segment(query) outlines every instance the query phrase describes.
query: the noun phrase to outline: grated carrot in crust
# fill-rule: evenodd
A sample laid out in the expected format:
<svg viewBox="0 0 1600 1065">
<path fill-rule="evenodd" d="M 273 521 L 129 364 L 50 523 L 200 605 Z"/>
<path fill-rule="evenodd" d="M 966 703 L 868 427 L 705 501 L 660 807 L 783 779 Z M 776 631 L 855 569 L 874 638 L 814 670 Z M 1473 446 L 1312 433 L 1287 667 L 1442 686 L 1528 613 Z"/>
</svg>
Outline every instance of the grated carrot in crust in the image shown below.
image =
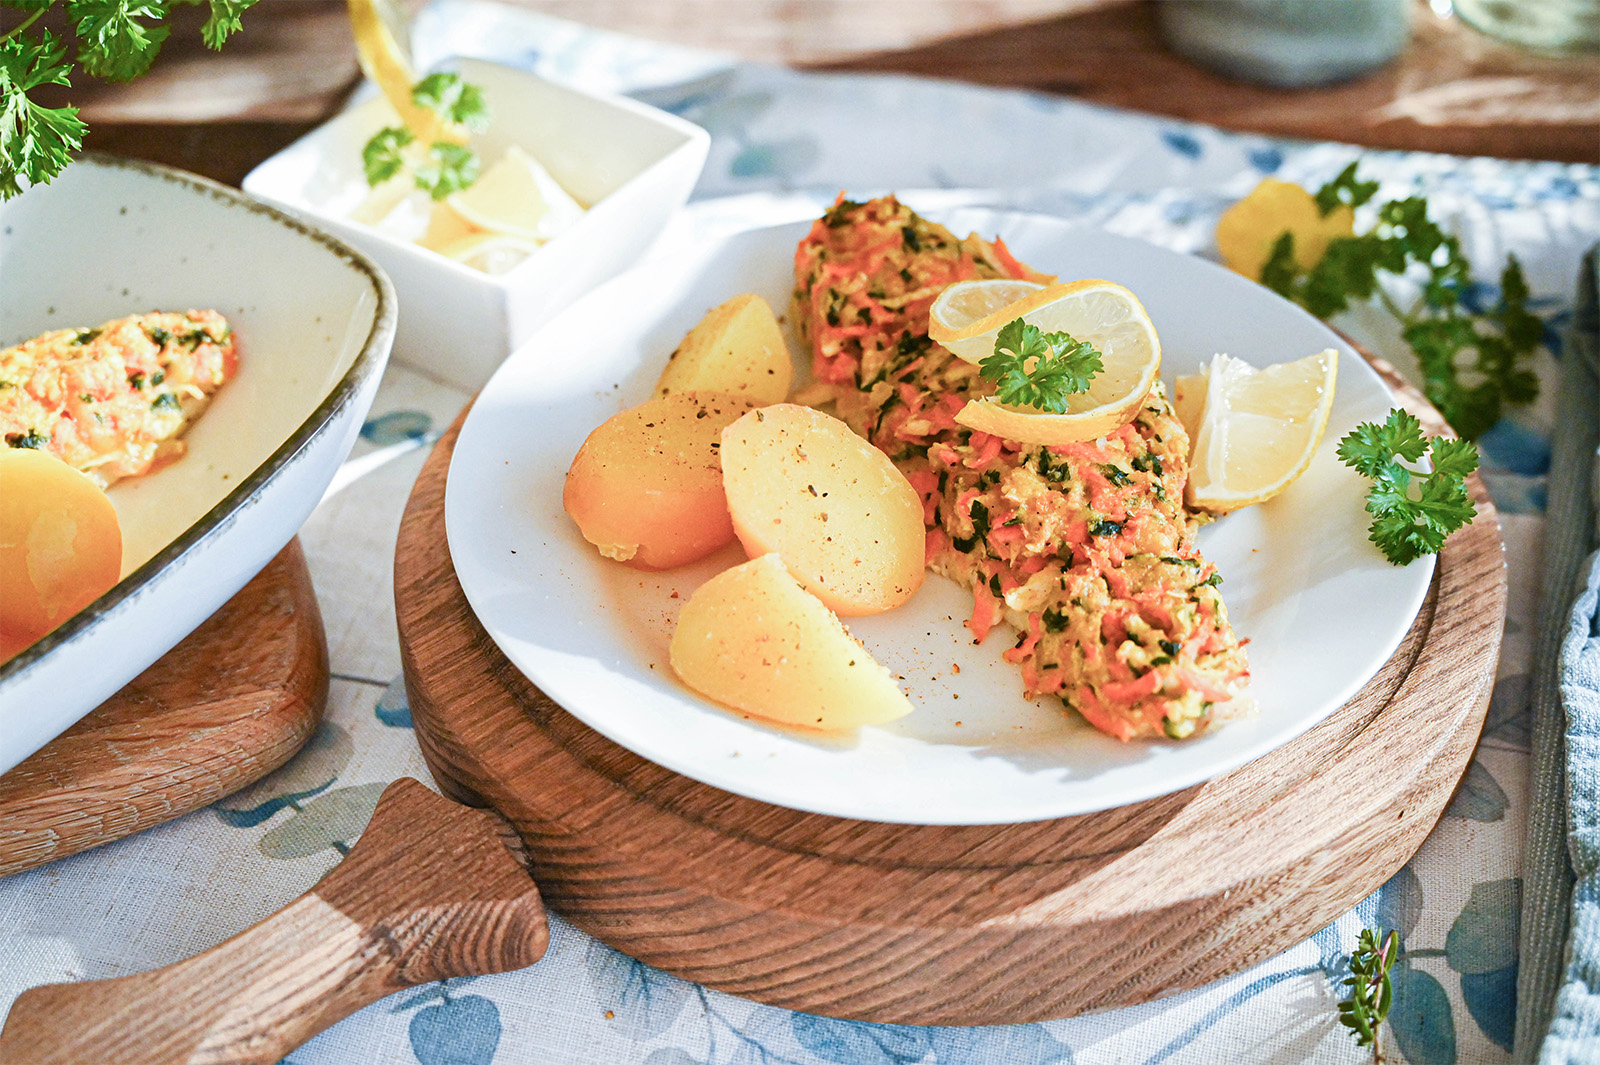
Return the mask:
<svg viewBox="0 0 1600 1065">
<path fill-rule="evenodd" d="M 840 198 L 797 247 L 794 309 L 799 329 L 811 348 L 815 376 L 830 383 L 835 413 L 891 456 L 923 499 L 929 566 L 972 590 L 974 613 L 966 623 L 980 641 L 1003 619 L 1025 634 L 1004 656 L 1020 665 L 1025 695 L 1058 694 L 1097 728 L 1120 738 L 1193 735 L 1210 724 L 1212 704 L 1232 697 L 1249 676 L 1245 656 L 1231 628 L 1211 568 L 1194 549 L 1195 518 L 1182 508 L 1189 442 L 1158 383 L 1134 421 L 1096 441 L 1044 448 L 973 432 L 954 423 L 953 414 L 970 399 L 993 392 L 975 368 L 927 338 L 928 310 L 940 291 L 952 282 L 978 276 L 1051 280 L 1017 261 L 1000 240 L 959 239 L 888 197 L 857 204 Z"/>
</svg>

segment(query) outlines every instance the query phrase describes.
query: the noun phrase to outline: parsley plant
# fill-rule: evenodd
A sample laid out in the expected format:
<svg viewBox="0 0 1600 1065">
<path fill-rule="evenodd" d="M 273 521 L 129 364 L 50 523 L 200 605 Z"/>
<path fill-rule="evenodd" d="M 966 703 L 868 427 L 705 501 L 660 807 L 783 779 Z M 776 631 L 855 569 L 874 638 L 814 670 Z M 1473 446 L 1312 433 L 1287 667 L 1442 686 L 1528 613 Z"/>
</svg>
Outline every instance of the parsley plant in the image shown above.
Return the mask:
<svg viewBox="0 0 1600 1065">
<path fill-rule="evenodd" d="M 87 129 L 74 106 L 45 107 L 29 94 L 46 85 L 68 86 L 75 65 L 88 75 L 110 81 L 127 81 L 146 73 L 171 31 L 161 24 L 174 4 L 209 4 L 209 15 L 200 32 L 205 45 L 220 50 L 229 35 L 242 29 L 242 14 L 257 0 L 0 0 L 0 10 L 11 9 L 26 13 L 19 23 L 0 34 L 0 200 L 18 195 L 28 186 L 48 183 L 67 166 L 73 153 L 80 149 Z M 63 4 L 78 48 L 70 60 L 66 42 L 47 31 L 34 36 L 28 30 L 56 2 Z"/>
<path fill-rule="evenodd" d="M 994 354 L 981 361 L 980 374 L 997 384 L 996 397 L 1004 404 L 1031 406 L 1050 413 L 1065 413 L 1067 395 L 1086 391 L 1095 375 L 1103 369 L 1101 354 L 1090 344 L 1075 339 L 1065 332 L 1047 333 L 1018 317 L 1002 328 L 997 335 Z"/>
<path fill-rule="evenodd" d="M 402 126 L 383 128 L 368 141 L 363 150 L 364 172 L 369 185 L 376 186 L 408 169 L 417 187 L 429 193 L 432 199 L 440 200 L 471 185 L 480 173 L 480 160 L 471 149 L 449 140 L 436 140 L 424 151 L 406 151 L 415 141 L 414 133 Z M 457 73 L 440 72 L 429 75 L 412 86 L 411 99 L 416 105 L 432 111 L 450 126 L 479 131 L 487 128 L 491 116 L 482 92 L 478 86 L 462 81 Z"/>
<path fill-rule="evenodd" d="M 1444 232 L 1429 216 L 1426 198 L 1416 196 L 1380 204 L 1376 224 L 1367 233 L 1331 240 L 1321 261 L 1309 271 L 1300 271 L 1295 259 L 1293 235 L 1286 232 L 1278 240 L 1259 280 L 1324 320 L 1373 297 L 1400 321 L 1403 338 L 1416 354 L 1421 368 L 1424 393 L 1462 437 L 1473 440 L 1499 421 L 1506 403 L 1527 403 L 1537 396 L 1538 378 L 1524 365 L 1541 338 L 1543 325 L 1527 308 L 1529 292 L 1518 260 L 1510 256 L 1501 277 L 1501 297 L 1498 305 L 1480 312 L 1467 305 L 1474 283 L 1458 237 Z M 1379 183 L 1358 181 L 1354 162 L 1314 195 L 1324 216 L 1342 204 L 1356 208 L 1374 199 Z M 1378 282 L 1381 274 L 1414 275 L 1423 287 L 1419 301 L 1409 310 L 1398 307 Z"/>
<path fill-rule="evenodd" d="M 1393 565 L 1404 565 L 1423 555 L 1439 552 L 1449 534 L 1473 521 L 1475 510 L 1464 481 L 1478 466 L 1478 454 L 1472 442 L 1458 439 L 1424 438 L 1419 420 L 1403 410 L 1393 409 L 1385 424 L 1363 423 L 1341 440 L 1337 452 L 1341 460 L 1372 481 L 1365 508 L 1373 516 L 1368 535 Z M 1416 463 L 1427 452 L 1434 468 L 1427 473 L 1407 463 Z"/>
</svg>

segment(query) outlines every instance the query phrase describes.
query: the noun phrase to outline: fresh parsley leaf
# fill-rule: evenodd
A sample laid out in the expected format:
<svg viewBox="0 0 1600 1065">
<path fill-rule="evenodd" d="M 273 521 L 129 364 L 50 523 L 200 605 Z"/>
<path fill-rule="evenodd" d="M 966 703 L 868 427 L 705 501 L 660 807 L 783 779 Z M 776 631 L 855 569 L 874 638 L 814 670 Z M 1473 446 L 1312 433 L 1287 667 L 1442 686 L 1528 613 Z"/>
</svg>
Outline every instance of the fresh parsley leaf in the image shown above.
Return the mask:
<svg viewBox="0 0 1600 1065">
<path fill-rule="evenodd" d="M 1065 413 L 1067 395 L 1086 391 L 1095 375 L 1103 369 L 1101 355 L 1092 345 L 1076 340 L 1065 332 L 1047 333 L 1018 317 L 1002 328 L 997 335 L 994 354 L 981 361 L 981 376 L 997 383 L 996 397 L 1004 404 L 1031 406 L 1050 413 Z"/>
<path fill-rule="evenodd" d="M 446 142 L 436 142 L 428 150 L 426 162 L 414 168 L 415 179 L 418 187 L 428 192 L 433 200 L 438 201 L 471 185 L 478 177 L 480 165 L 477 155 L 467 147 Z"/>
<path fill-rule="evenodd" d="M 1386 464 L 1395 456 L 1416 462 L 1427 450 L 1428 446 L 1419 419 L 1402 410 L 1394 409 L 1385 424 L 1363 423 L 1341 440 L 1337 452 L 1339 458 L 1364 476 L 1375 479 Z"/>
<path fill-rule="evenodd" d="M 220 50 L 231 33 L 242 31 L 242 15 L 249 8 L 255 4 L 258 0 L 209 0 L 209 17 L 202 27 L 201 32 L 203 40 L 207 47 L 213 50 Z"/>
<path fill-rule="evenodd" d="M 1368 535 L 1391 563 L 1402 566 L 1426 554 L 1437 553 L 1451 533 L 1471 522 L 1476 514 L 1465 480 L 1479 465 L 1476 447 L 1466 439 L 1424 438 L 1419 420 L 1403 410 L 1394 409 L 1384 424 L 1363 423 L 1341 440 L 1337 452 L 1341 460 L 1372 481 L 1364 508 L 1373 516 Z M 1430 473 L 1406 465 L 1418 461 L 1427 452 L 1434 468 Z"/>
<path fill-rule="evenodd" d="M 402 127 L 388 127 L 374 135 L 363 148 L 363 165 L 368 183 L 375 186 L 406 170 L 410 171 L 417 187 L 428 192 L 434 200 L 440 200 L 473 184 L 479 176 L 480 160 L 469 147 L 444 141 L 435 141 L 424 154 L 403 151 L 416 139 L 410 131 Z M 449 122 L 479 130 L 487 127 L 489 115 L 480 87 L 462 81 L 458 74 L 443 72 L 427 76 L 412 87 L 412 99 L 418 106 L 430 109 Z"/>
<path fill-rule="evenodd" d="M 475 131 L 482 131 L 488 127 L 490 117 L 487 104 L 480 86 L 463 81 L 458 73 L 439 72 L 427 76 L 413 86 L 411 96 L 415 104 L 433 111 L 445 120 Z"/>
<path fill-rule="evenodd" d="M 1501 418 L 1506 403 L 1527 403 L 1537 396 L 1538 378 L 1524 365 L 1541 339 L 1544 324 L 1527 309 L 1529 293 L 1518 262 L 1510 258 L 1501 278 L 1502 297 L 1495 307 L 1478 313 L 1468 306 L 1467 296 L 1475 289 L 1470 267 L 1458 240 L 1429 217 L 1426 198 L 1415 196 L 1382 204 L 1371 231 L 1330 241 L 1320 262 L 1303 272 L 1294 259 L 1292 235 L 1286 232 L 1277 241 L 1261 275 L 1261 282 L 1324 320 L 1374 298 L 1399 319 L 1402 337 L 1416 354 L 1426 395 L 1460 436 L 1473 440 Z M 1374 196 L 1377 183 L 1358 181 L 1354 163 L 1315 194 L 1319 207 L 1326 213 L 1342 203 L 1357 207 Z M 1384 274 L 1411 276 L 1421 283 L 1421 299 L 1407 311 L 1396 306 L 1380 283 Z"/>
<path fill-rule="evenodd" d="M 67 10 L 75 25 L 80 46 L 77 61 L 88 74 L 112 81 L 126 81 L 145 74 L 171 31 L 166 27 L 146 25 L 140 19 L 162 20 L 167 14 L 167 0 L 69 0 Z"/>
<path fill-rule="evenodd" d="M 372 136 L 365 145 L 362 154 L 364 172 L 369 185 L 376 186 L 400 173 L 407 166 L 401 150 L 415 140 L 410 131 L 403 127 L 387 127 Z"/>
<path fill-rule="evenodd" d="M 1314 197 L 1320 213 L 1325 218 L 1342 203 L 1353 208 L 1358 207 L 1372 199 L 1379 187 L 1378 181 L 1362 182 L 1356 178 L 1358 163 L 1353 161 L 1335 178 L 1320 188 Z"/>
<path fill-rule="evenodd" d="M 1286 298 L 1294 299 L 1297 267 L 1294 251 L 1294 234 L 1286 230 L 1277 238 L 1268 260 L 1264 265 L 1259 279 L 1262 284 Z"/>
<path fill-rule="evenodd" d="M 86 128 L 74 107 L 46 108 L 31 101 L 26 93 L 43 84 L 67 85 L 70 66 L 65 60 L 65 45 L 46 31 L 38 44 L 21 35 L 0 41 L 0 199 L 21 194 L 23 179 L 31 185 L 46 184 L 68 164 L 72 153 L 80 148 Z"/>
</svg>

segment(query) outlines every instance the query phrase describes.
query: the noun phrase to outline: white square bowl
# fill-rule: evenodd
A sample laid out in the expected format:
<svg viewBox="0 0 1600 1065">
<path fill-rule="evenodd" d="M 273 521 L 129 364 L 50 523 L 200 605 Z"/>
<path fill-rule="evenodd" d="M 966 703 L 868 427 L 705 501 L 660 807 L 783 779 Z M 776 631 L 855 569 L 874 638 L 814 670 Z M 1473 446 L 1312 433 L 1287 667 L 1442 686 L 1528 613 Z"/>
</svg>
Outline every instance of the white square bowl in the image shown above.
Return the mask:
<svg viewBox="0 0 1600 1065">
<path fill-rule="evenodd" d="M 297 533 L 354 443 L 380 381 L 394 333 L 396 300 L 388 280 L 368 258 L 293 218 L 213 182 L 152 164 L 87 155 L 50 183 L 0 205 L 0 345 L 13 344 L 48 330 L 99 325 L 108 320 L 152 310 L 216 309 L 227 317 L 238 339 L 239 369 L 185 436 L 186 455 L 158 471 L 114 484 L 108 493 L 118 513 L 125 544 L 121 579 L 110 591 L 30 648 L 0 667 L 0 772 L 6 771 L 89 712 L 172 647 L 230 598 Z"/>
<path fill-rule="evenodd" d="M 686 201 L 704 164 L 710 136 L 694 124 L 626 98 L 575 90 L 530 73 L 464 57 L 448 64 L 483 89 L 492 114 L 491 128 L 471 141 L 481 158 L 491 162 L 513 143 L 532 153 L 570 194 L 589 208 L 577 223 L 504 275 L 489 275 L 348 217 L 370 192 L 363 173 L 362 148 L 373 134 L 395 119 L 380 97 L 350 109 L 259 165 L 242 182 L 246 193 L 305 216 L 371 255 L 392 277 L 401 304 L 395 359 L 469 391 L 478 390 L 509 353 L 573 299 L 632 264 Z"/>
</svg>

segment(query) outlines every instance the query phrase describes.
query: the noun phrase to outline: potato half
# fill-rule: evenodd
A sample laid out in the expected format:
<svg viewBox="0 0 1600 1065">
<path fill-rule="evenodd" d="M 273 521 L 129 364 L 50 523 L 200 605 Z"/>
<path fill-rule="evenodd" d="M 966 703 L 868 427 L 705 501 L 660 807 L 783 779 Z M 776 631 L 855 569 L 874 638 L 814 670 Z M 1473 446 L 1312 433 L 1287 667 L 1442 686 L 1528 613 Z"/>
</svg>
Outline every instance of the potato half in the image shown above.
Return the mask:
<svg viewBox="0 0 1600 1065">
<path fill-rule="evenodd" d="M 722 432 L 723 477 L 734 530 L 750 557 L 777 552 L 803 587 L 840 615 L 859 616 L 883 612 L 902 604 L 921 586 L 925 571 L 925 535 L 920 498 L 890 459 L 835 418 L 801 405 L 779 404 L 747 413 Z"/>
<path fill-rule="evenodd" d="M 723 572 L 700 587 L 682 608 L 670 645 L 671 666 L 689 687 L 735 709 L 780 723 L 835 731 L 890 721 L 909 713 L 913 707 L 887 670 L 877 663 L 825 605 L 801 588 L 776 554 L 766 554 Z"/>
<path fill-rule="evenodd" d="M 87 476 L 60 459 L 38 450 L 0 448 L 0 662 L 41 638 L 110 589 L 120 578 L 122 539 L 117 513 L 104 491 Z"/>
<path fill-rule="evenodd" d="M 786 400 L 794 373 L 791 358 L 770 305 L 759 295 L 743 293 L 712 309 L 688 334 L 673 353 L 656 386 L 656 395 L 698 390 L 716 390 L 746 396 L 764 405 Z"/>
<path fill-rule="evenodd" d="M 690 391 L 657 398 L 613 416 L 589 435 L 571 465 L 564 484 L 563 505 L 585 536 L 604 556 L 644 569 L 664 569 L 686 564 L 713 552 L 733 540 L 718 454 L 722 430 L 756 405 L 753 400 L 724 393 Z"/>
</svg>

